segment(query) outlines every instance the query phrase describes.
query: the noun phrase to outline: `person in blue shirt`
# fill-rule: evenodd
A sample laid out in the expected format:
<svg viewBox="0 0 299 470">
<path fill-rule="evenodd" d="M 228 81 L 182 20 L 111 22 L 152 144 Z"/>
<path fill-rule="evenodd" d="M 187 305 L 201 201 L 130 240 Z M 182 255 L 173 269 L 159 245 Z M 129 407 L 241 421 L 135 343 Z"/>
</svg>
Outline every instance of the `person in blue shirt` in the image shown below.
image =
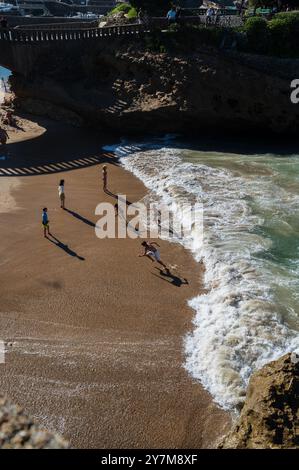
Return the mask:
<svg viewBox="0 0 299 470">
<path fill-rule="evenodd" d="M 175 6 L 174 5 L 171 9 L 171 10 L 168 11 L 167 16 L 167 17 L 169 24 L 175 23 L 177 18 L 177 11 Z"/>
<path fill-rule="evenodd" d="M 44 208 L 42 214 L 42 224 L 44 231 L 44 237 L 47 237 L 47 235 L 50 235 L 49 220 L 48 215 L 47 208 Z"/>
</svg>

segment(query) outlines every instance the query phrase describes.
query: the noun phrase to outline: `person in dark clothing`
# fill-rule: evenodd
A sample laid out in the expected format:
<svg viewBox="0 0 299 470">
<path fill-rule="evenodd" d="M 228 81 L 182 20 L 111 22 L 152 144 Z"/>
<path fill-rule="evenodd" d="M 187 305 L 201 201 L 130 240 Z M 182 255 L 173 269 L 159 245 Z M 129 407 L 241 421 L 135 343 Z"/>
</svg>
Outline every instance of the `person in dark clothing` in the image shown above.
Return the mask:
<svg viewBox="0 0 299 470">
<path fill-rule="evenodd" d="M 8 27 L 8 22 L 6 18 L 2 16 L 0 19 L 0 27 L 4 29 Z"/>
<path fill-rule="evenodd" d="M 176 9 L 176 22 L 179 23 L 180 23 L 182 16 L 182 8 L 179 6 L 177 6 Z"/>
</svg>

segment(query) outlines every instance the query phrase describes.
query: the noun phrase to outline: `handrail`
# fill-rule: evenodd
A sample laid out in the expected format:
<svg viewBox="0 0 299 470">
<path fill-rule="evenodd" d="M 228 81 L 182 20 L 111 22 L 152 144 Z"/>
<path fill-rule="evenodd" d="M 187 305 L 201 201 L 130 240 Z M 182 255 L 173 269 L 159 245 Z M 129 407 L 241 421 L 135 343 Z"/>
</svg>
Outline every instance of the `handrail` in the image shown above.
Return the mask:
<svg viewBox="0 0 299 470">
<path fill-rule="evenodd" d="M 127 35 L 132 35 L 137 36 L 145 32 L 158 27 L 159 29 L 167 28 L 168 23 L 166 18 L 152 18 L 149 23 L 139 24 L 131 24 L 115 26 L 106 26 L 101 28 L 97 27 L 91 27 L 64 29 L 57 27 L 48 27 L 35 29 L 8 29 L 4 28 L 0 29 L 0 41 L 5 41 L 15 43 L 38 43 L 45 42 L 68 41 L 73 41 L 111 37 L 115 37 Z M 234 23 L 237 17 L 232 17 L 224 16 L 214 20 L 214 24 L 218 26 L 231 26 L 230 18 L 234 19 Z M 195 17 L 183 17 L 183 21 L 194 25 L 205 23 L 205 17 L 201 16 Z M 238 27 L 238 24 L 233 25 Z"/>
<path fill-rule="evenodd" d="M 19 25 L 15 26 L 13 29 L 30 31 L 45 30 L 62 30 L 83 29 L 88 29 L 98 27 L 98 21 L 93 20 L 91 21 L 72 22 L 56 23 L 48 23 L 50 24 L 44 23 L 37 24 Z"/>
<path fill-rule="evenodd" d="M 121 26 L 98 28 L 66 29 L 67 30 L 58 29 L 32 30 L 4 29 L 0 30 L 0 41 L 4 41 L 22 43 L 37 43 L 44 42 L 65 41 L 74 40 L 93 39 L 102 38 L 110 36 L 119 36 L 127 34 L 138 35 L 145 29 L 140 25 L 126 25 L 125 27 Z"/>
</svg>

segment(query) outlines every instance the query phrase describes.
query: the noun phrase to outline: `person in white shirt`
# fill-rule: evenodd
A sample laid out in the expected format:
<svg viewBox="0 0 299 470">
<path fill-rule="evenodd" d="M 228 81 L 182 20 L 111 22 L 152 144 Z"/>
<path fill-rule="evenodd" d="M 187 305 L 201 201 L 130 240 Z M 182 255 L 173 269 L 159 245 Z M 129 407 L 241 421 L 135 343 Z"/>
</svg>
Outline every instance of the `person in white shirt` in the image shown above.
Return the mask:
<svg viewBox="0 0 299 470">
<path fill-rule="evenodd" d="M 206 14 L 206 25 L 211 24 L 213 20 L 214 15 L 215 13 L 213 8 L 211 7 L 209 7 Z"/>
<path fill-rule="evenodd" d="M 60 180 L 60 182 L 58 188 L 58 192 L 61 204 L 61 208 L 64 209 L 65 209 L 65 195 L 64 184 L 64 180 Z"/>
</svg>

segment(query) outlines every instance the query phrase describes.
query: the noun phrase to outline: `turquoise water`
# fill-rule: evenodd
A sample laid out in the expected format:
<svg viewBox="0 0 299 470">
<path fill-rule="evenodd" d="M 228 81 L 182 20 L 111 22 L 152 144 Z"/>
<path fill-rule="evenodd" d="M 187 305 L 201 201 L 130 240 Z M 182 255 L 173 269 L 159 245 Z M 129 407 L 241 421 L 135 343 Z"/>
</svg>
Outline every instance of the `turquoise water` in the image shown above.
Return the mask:
<svg viewBox="0 0 299 470">
<path fill-rule="evenodd" d="M 230 207 L 233 203 L 230 197 L 234 195 L 236 189 L 240 196 L 240 200 L 246 202 L 246 207 L 251 217 L 256 217 L 256 221 L 248 231 L 248 235 L 256 236 L 264 242 L 261 250 L 251 252 L 252 259 L 260 263 L 261 268 L 268 271 L 267 284 L 271 286 L 273 299 L 283 318 L 291 326 L 299 330 L 299 191 L 299 155 L 280 156 L 271 154 L 261 155 L 199 154 L 195 152 L 185 152 L 184 159 L 193 163 L 207 165 L 212 168 L 228 171 L 231 175 L 231 180 L 236 188 L 227 188 L 227 203 Z"/>
<path fill-rule="evenodd" d="M 160 198 L 165 205 L 174 202 L 179 209 L 186 201 L 201 203 L 203 207 L 204 221 L 203 240 L 198 240 L 192 234 L 177 242 L 182 243 L 205 268 L 204 281 L 207 292 L 189 300 L 189 304 L 194 310 L 193 328 L 184 340 L 186 359 L 185 368 L 208 389 L 218 403 L 226 409 L 233 409 L 243 402 L 250 375 L 264 364 L 279 357 L 285 353 L 299 349 L 299 154 L 291 153 L 284 155 L 242 152 L 195 150 L 196 146 L 174 140 L 134 144 L 127 143 L 114 148 L 124 167 L 141 179 L 148 188 L 152 199 Z"/>
</svg>

